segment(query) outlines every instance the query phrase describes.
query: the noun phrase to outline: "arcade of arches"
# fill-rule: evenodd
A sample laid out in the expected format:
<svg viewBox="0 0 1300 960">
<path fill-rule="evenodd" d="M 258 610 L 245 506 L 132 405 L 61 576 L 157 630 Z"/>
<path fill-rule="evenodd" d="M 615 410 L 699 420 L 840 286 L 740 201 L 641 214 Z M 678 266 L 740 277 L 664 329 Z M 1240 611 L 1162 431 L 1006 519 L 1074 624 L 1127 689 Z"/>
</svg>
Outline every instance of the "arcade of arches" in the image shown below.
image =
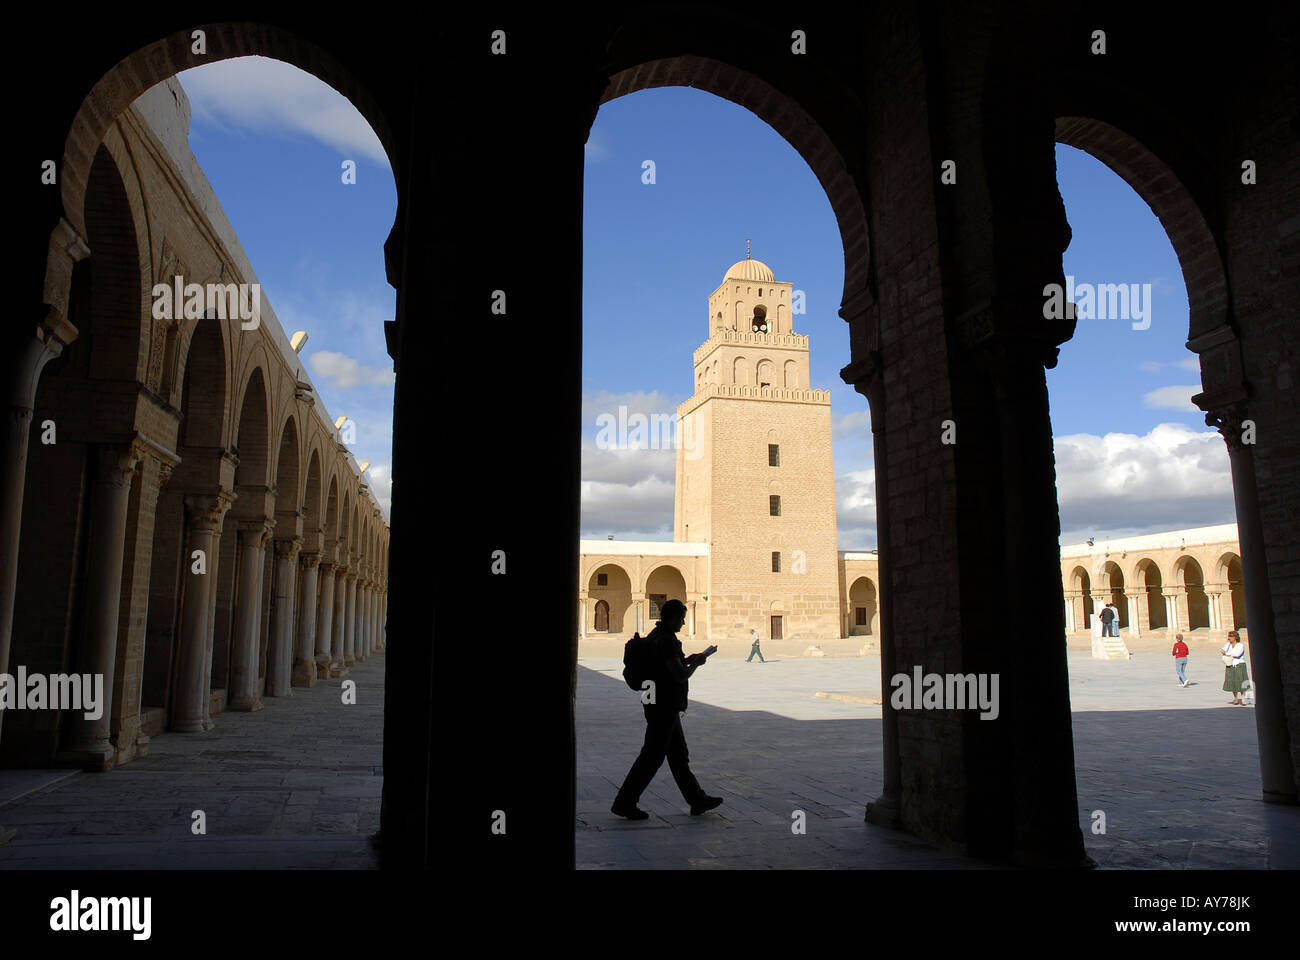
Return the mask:
<svg viewBox="0 0 1300 960">
<path fill-rule="evenodd" d="M 132 521 L 171 456 L 211 507 L 195 534 L 213 545 L 217 608 L 233 575 L 249 568 L 307 500 L 313 452 L 320 451 L 320 515 L 341 511 L 317 529 L 337 564 L 382 563 L 388 592 L 382 853 L 385 866 L 452 864 L 485 871 L 572 867 L 578 614 L 584 143 L 601 102 L 654 86 L 691 85 L 750 109 L 795 147 L 824 186 L 844 242 L 844 379 L 864 395 L 873 426 L 882 673 L 914 666 L 999 674 L 1005 701 L 996 723 L 953 711 L 882 711 L 883 791 L 866 816 L 968 854 L 1027 864 L 1076 865 L 1084 862 L 1063 634 L 1067 609 L 1045 369 L 1075 332 L 1074 319 L 1044 320 L 1042 288 L 1064 282 L 1061 255 L 1071 239 L 1054 170 L 1057 140 L 1085 149 L 1117 171 L 1161 218 L 1182 266 L 1190 310 L 1186 341 L 1201 363 L 1197 405 L 1225 438 L 1231 462 L 1264 800 L 1295 803 L 1300 762 L 1300 458 L 1300 405 L 1295 403 L 1300 237 L 1300 133 L 1294 107 L 1295 4 L 1269 3 L 1240 18 L 1114 2 L 966 5 L 890 0 L 830 12 L 800 11 L 802 46 L 754 5 L 609 4 L 593 18 L 559 18 L 541 7 L 508 16 L 476 6 L 403 31 L 382 17 L 194 25 L 176 11 L 150 19 L 90 8 L 69 28 L 61 7 L 37 8 L 32 36 L 59 36 L 56 67 L 23 68 L 12 124 L 24 132 L 20 171 L 56 159 L 58 186 L 15 176 L 7 266 L 15 287 L 5 328 L 11 402 L 0 481 L 0 640 L 71 583 L 84 611 L 145 640 L 171 586 L 153 577 L 165 508 L 153 540 Z M 209 415 L 208 459 L 187 457 L 188 425 L 169 447 L 142 418 L 167 412 L 141 391 L 104 391 L 95 414 L 141 409 L 115 422 L 134 432 L 51 475 L 51 494 L 86 476 L 91 496 L 33 509 L 44 491 L 23 485 L 35 407 L 66 399 L 86 377 L 121 385 L 120 313 L 80 358 L 74 346 L 114 284 L 91 283 L 88 317 L 79 261 L 134 288 L 159 259 L 161 240 L 102 229 L 131 203 L 113 125 L 141 93 L 190 65 L 252 53 L 290 61 L 329 83 L 355 103 L 389 153 L 399 210 L 383 254 L 398 310 L 384 330 L 397 373 L 391 535 L 386 555 L 356 478 L 320 446 L 308 412 L 291 417 L 275 351 L 255 363 L 253 346 L 224 329 L 227 391 Z M 24 518 L 47 523 L 66 578 L 54 591 L 17 587 Z M 480 638 L 509 651 L 508 668 L 491 672 L 491 710 L 470 674 Z M 121 531 L 123 600 L 105 570 L 76 563 Z M 297 449 L 302 500 L 282 509 L 282 450 Z M 95 655 L 142 659 L 141 684 L 158 683 L 150 648 L 120 643 Z M 220 271 L 193 236 L 168 239 L 212 277 Z M 206 613 L 181 594 L 181 628 L 206 637 Z M 1116 562 L 1126 590 L 1151 581 L 1130 556 Z M 1161 588 L 1196 584 L 1189 564 L 1160 570 Z M 182 409 L 184 369 L 169 362 L 169 406 Z M 1202 590 L 1226 580 L 1214 560 L 1199 561 Z M 997 618 L 1022 640 L 1011 649 L 986 629 Z M 509 838 L 488 831 L 491 810 L 509 812 Z M 181 329 L 173 355 L 186 358 L 198 330 Z M 136 383 L 151 384 L 142 328 Z M 635 304 L 609 323 L 654 322 Z M 958 423 L 958 444 L 938 442 L 945 419 Z M 483 829 L 446 829 L 481 809 Z M 69 444 L 108 445 L 90 426 Z M 129 617 L 149 585 L 148 618 Z M 493 313 L 494 290 L 508 295 L 506 314 Z M 193 53 L 192 31 L 205 30 L 206 52 Z M 265 456 L 246 449 L 265 430 Z M 40 367 L 66 349 L 62 369 Z"/>
<path fill-rule="evenodd" d="M 28 442 L 8 663 L 33 674 L 103 674 L 106 707 L 97 721 L 69 711 L 5 711 L 0 732 L 0 761 L 17 766 L 79 765 L 100 771 L 147 754 L 150 738 L 168 730 L 198 733 L 213 728 L 213 712 L 260 710 L 263 696 L 285 697 L 382 649 L 388 529 L 383 515 L 267 303 L 261 302 L 257 327 L 226 309 L 173 320 L 154 316 L 154 282 L 256 283 L 250 264 L 188 147 L 189 104 L 174 78 L 153 88 L 115 119 L 95 151 L 85 191 L 85 247 L 67 223 L 56 238 L 73 259 L 65 322 L 34 370 L 34 422 Z"/>
</svg>

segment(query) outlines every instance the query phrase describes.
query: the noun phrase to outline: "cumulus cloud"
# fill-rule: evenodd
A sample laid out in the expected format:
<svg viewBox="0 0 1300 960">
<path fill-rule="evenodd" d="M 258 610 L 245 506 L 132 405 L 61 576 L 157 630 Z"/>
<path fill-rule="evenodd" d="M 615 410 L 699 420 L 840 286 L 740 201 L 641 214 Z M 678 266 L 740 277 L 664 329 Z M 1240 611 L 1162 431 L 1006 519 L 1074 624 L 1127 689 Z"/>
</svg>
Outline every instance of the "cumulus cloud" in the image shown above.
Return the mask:
<svg viewBox="0 0 1300 960">
<path fill-rule="evenodd" d="M 1143 401 L 1147 407 L 1180 410 L 1196 413 L 1199 409 L 1191 401 L 1192 396 L 1203 391 L 1199 384 L 1189 385 L 1166 386 L 1144 394 Z"/>
<path fill-rule="evenodd" d="M 391 519 L 391 497 L 392 481 L 390 464 L 372 464 L 366 474 L 368 484 L 386 519 Z"/>
<path fill-rule="evenodd" d="M 1180 424 L 1160 424 L 1145 435 L 1110 433 L 1103 436 L 1077 434 L 1055 438 L 1057 483 L 1063 543 L 1080 542 L 1090 536 L 1129 536 L 1172 529 L 1232 522 L 1235 516 L 1229 460 L 1225 444 L 1217 432 L 1194 430 Z"/>
<path fill-rule="evenodd" d="M 391 169 L 381 142 L 363 116 L 348 99 L 316 77 L 284 62 L 256 56 L 221 61 L 181 72 L 178 77 L 191 103 L 193 115 L 229 131 L 242 131 L 262 135 L 296 134 L 317 140 L 348 157 L 363 157 Z"/>
<path fill-rule="evenodd" d="M 877 542 L 877 529 L 874 468 L 840 474 L 836 479 L 838 538 L 839 550 L 864 550 L 876 548 Z"/>
<path fill-rule="evenodd" d="M 581 484 L 581 538 L 586 539 L 604 539 L 610 534 L 621 540 L 673 540 L 674 482 L 670 475 L 668 481 L 656 476 L 632 484 L 603 482 L 583 480 Z"/>
<path fill-rule="evenodd" d="M 339 389 L 349 389 L 364 385 L 391 385 L 395 383 L 395 375 L 394 370 L 361 365 L 358 360 L 345 354 L 321 349 L 308 357 L 308 363 L 313 373 L 319 376 L 329 384 Z"/>
</svg>

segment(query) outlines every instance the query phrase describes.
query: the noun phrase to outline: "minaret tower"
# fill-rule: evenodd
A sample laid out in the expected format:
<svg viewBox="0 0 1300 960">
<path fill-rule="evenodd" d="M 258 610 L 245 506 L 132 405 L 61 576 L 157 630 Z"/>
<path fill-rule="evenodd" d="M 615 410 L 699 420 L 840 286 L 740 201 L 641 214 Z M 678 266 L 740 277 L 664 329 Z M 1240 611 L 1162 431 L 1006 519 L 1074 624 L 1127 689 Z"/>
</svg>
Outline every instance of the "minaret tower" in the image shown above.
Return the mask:
<svg viewBox="0 0 1300 960">
<path fill-rule="evenodd" d="M 753 627 L 763 639 L 837 639 L 840 633 L 837 539 L 829 391 L 811 388 L 808 338 L 793 331 L 793 284 L 777 281 L 769 266 L 748 256 L 727 270 L 722 282 L 709 297 L 708 338 L 694 353 L 695 394 L 679 407 L 675 510 L 675 541 L 709 543 L 708 633 L 710 641 L 747 639 Z"/>
</svg>

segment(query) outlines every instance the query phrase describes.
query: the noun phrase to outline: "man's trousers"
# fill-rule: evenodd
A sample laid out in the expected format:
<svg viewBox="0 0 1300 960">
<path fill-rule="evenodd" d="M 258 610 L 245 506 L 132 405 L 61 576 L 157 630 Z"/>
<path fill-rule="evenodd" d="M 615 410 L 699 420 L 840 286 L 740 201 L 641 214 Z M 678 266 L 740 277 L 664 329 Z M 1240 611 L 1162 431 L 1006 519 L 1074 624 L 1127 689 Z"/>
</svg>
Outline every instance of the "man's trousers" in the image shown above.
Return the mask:
<svg viewBox="0 0 1300 960">
<path fill-rule="evenodd" d="M 689 766 L 688 750 L 681 724 L 679 711 L 661 706 L 643 705 L 647 726 L 643 747 L 628 773 L 616 799 L 617 803 L 635 805 L 666 758 L 676 784 L 687 802 L 693 804 L 704 794 Z"/>
</svg>

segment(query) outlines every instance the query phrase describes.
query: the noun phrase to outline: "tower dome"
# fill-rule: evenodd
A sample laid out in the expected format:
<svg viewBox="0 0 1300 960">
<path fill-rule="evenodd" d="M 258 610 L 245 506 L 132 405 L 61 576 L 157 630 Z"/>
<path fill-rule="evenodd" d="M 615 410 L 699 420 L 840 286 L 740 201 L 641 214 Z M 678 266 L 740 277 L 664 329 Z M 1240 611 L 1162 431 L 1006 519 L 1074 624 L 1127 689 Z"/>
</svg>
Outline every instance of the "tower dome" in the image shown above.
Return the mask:
<svg viewBox="0 0 1300 960">
<path fill-rule="evenodd" d="M 738 262 L 728 269 L 724 275 L 724 282 L 728 279 L 738 279 L 752 281 L 775 282 L 774 272 L 763 262 L 751 258 L 747 258 Z"/>
</svg>

